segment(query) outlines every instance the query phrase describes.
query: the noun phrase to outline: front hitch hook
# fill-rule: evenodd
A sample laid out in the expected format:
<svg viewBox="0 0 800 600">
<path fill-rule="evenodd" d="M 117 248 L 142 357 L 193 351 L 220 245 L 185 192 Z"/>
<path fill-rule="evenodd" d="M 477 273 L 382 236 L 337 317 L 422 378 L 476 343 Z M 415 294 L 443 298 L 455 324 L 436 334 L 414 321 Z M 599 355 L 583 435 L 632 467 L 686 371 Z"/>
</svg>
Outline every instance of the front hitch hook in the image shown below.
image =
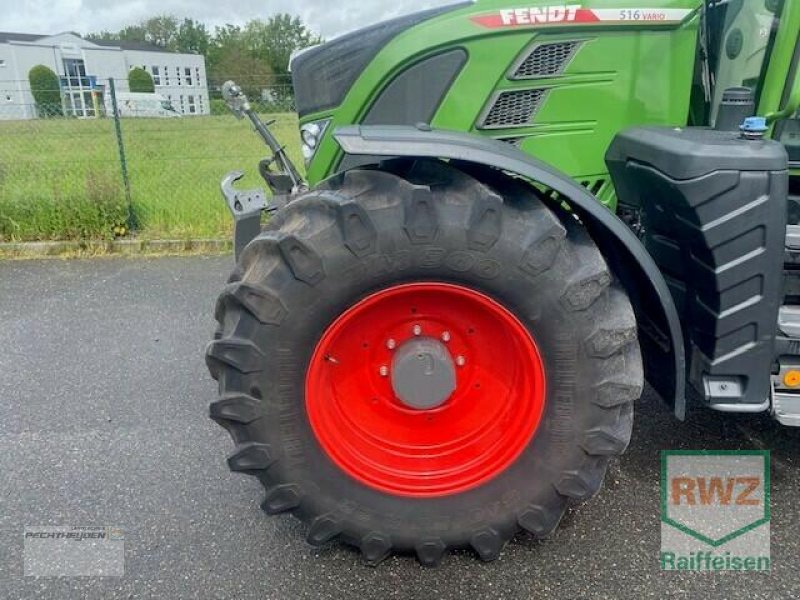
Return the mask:
<svg viewBox="0 0 800 600">
<path fill-rule="evenodd" d="M 246 245 L 261 233 L 261 212 L 273 212 L 288 203 L 289 195 L 275 195 L 269 198 L 263 188 L 256 188 L 245 190 L 238 190 L 233 185 L 244 177 L 244 171 L 239 170 L 227 173 L 221 183 L 221 191 L 234 219 L 234 255 L 237 262 Z"/>
</svg>

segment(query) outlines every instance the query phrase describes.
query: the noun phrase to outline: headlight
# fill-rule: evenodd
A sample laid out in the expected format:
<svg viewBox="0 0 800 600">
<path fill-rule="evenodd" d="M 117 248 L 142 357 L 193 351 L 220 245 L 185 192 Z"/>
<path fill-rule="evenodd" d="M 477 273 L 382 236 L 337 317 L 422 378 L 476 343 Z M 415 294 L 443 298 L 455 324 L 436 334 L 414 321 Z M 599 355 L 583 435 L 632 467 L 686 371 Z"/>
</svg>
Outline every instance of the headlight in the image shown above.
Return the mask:
<svg viewBox="0 0 800 600">
<path fill-rule="evenodd" d="M 302 153 L 307 166 L 313 157 L 326 130 L 331 120 L 327 119 L 319 121 L 307 123 L 301 126 L 300 130 L 302 145 Z"/>
<path fill-rule="evenodd" d="M 321 129 L 318 123 L 311 123 L 301 128 L 301 135 L 303 143 L 310 147 L 312 149 L 316 148 Z"/>
</svg>

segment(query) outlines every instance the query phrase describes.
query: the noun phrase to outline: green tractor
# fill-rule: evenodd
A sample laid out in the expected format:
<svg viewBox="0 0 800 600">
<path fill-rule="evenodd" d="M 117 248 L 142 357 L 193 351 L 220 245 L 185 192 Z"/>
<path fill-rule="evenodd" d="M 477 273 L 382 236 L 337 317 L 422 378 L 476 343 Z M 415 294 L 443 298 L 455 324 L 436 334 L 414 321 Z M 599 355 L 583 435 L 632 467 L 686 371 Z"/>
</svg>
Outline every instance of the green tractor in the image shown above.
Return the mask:
<svg viewBox="0 0 800 600">
<path fill-rule="evenodd" d="M 590 0 L 574 4 L 505 0 L 478 0 L 421 12 L 361 30 L 296 54 L 291 66 L 306 166 L 305 180 L 233 82 L 222 90 L 233 111 L 249 118 L 272 152 L 259 168 L 272 193 L 234 188 L 242 172 L 229 173 L 221 186 L 235 219 L 236 267 L 216 306 L 217 331 L 206 358 L 221 395 L 209 412 L 236 442 L 228 466 L 259 479 L 267 491 L 262 507 L 268 514 L 290 512 L 307 524 L 310 544 L 339 540 L 359 548 L 371 565 L 394 552 L 414 553 L 424 565 L 436 565 L 448 549 L 472 548 L 482 560 L 493 560 L 520 529 L 542 538 L 555 530 L 568 505 L 596 495 L 610 460 L 626 450 L 645 378 L 682 420 L 688 403 L 721 412 L 768 413 L 786 426 L 800 426 L 800 75 L 800 2 L 792 0 Z"/>
</svg>

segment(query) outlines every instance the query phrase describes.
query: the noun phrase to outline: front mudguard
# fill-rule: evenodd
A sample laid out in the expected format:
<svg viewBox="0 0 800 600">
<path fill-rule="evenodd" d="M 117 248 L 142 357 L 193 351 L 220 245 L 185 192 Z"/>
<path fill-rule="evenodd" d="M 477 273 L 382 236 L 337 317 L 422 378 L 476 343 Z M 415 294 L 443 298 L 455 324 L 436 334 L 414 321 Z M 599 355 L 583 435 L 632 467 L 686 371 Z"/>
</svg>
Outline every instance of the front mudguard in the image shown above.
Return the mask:
<svg viewBox="0 0 800 600">
<path fill-rule="evenodd" d="M 492 167 L 547 187 L 558 194 L 559 202 L 563 199 L 580 218 L 600 248 L 613 271 L 625 287 L 636 312 L 647 379 L 673 409 L 677 418 L 684 420 L 686 407 L 686 362 L 683 335 L 677 310 L 666 282 L 657 265 L 634 233 L 590 193 L 568 176 L 508 144 L 473 134 L 433 129 L 424 124 L 417 127 L 399 126 L 351 126 L 335 130 L 334 137 L 347 154 L 381 157 L 419 157 L 455 160 Z"/>
</svg>

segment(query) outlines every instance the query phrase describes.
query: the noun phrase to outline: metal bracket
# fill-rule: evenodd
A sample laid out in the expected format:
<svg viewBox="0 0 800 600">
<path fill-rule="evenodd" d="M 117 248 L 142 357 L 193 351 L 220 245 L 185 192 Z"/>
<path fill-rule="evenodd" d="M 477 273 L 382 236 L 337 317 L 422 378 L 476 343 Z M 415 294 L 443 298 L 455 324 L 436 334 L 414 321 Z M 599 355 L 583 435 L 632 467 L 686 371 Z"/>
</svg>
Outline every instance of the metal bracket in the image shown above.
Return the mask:
<svg viewBox="0 0 800 600">
<path fill-rule="evenodd" d="M 247 117 L 272 153 L 271 157 L 259 162 L 259 172 L 273 193 L 269 200 L 267 194 L 262 188 L 238 191 L 232 186 L 245 175 L 243 171 L 234 171 L 227 174 L 221 182 L 222 192 L 234 218 L 234 241 L 235 259 L 237 260 L 247 244 L 261 233 L 261 212 L 278 210 L 291 200 L 291 195 L 308 190 L 307 184 L 269 128 L 275 121 L 264 123 L 253 108 L 239 86 L 232 81 L 226 81 L 221 88 L 222 95 L 228 107 L 238 119 Z"/>
<path fill-rule="evenodd" d="M 237 118 L 241 119 L 246 116 L 251 122 L 254 128 L 271 151 L 273 155 L 269 162 L 275 163 L 277 174 L 287 176 L 291 183 L 287 189 L 291 192 L 298 192 L 307 190 L 308 186 L 293 163 L 285 152 L 285 147 L 281 145 L 269 129 L 270 125 L 274 124 L 274 120 L 265 124 L 253 109 L 241 88 L 232 81 L 226 81 L 222 87 L 222 95 L 227 105 Z M 280 189 L 274 191 L 284 191 Z"/>
<path fill-rule="evenodd" d="M 235 220 L 245 219 L 268 208 L 267 195 L 262 188 L 255 188 L 251 190 L 238 190 L 233 187 L 233 184 L 240 180 L 244 175 L 244 171 L 232 171 L 223 177 L 220 186 L 222 193 Z"/>
<path fill-rule="evenodd" d="M 263 188 L 256 188 L 248 190 L 236 190 L 233 185 L 245 175 L 243 170 L 228 172 L 221 182 L 221 190 L 234 219 L 234 256 L 237 261 L 245 246 L 261 233 L 261 215 L 262 211 L 274 212 L 286 204 L 291 197 L 287 195 L 276 195 L 269 198 Z"/>
<path fill-rule="evenodd" d="M 222 95 L 225 102 L 228 107 L 237 119 L 243 119 L 246 112 L 251 108 L 248 100 L 245 95 L 241 93 L 241 89 L 232 81 L 226 81 L 222 87 Z"/>
<path fill-rule="evenodd" d="M 221 182 L 222 193 L 235 220 L 246 219 L 253 215 L 267 209 L 269 205 L 266 199 L 266 192 L 261 188 L 256 188 L 249 190 L 236 190 L 233 186 L 236 182 L 243 178 L 245 174 L 243 170 L 228 172 Z"/>
</svg>

